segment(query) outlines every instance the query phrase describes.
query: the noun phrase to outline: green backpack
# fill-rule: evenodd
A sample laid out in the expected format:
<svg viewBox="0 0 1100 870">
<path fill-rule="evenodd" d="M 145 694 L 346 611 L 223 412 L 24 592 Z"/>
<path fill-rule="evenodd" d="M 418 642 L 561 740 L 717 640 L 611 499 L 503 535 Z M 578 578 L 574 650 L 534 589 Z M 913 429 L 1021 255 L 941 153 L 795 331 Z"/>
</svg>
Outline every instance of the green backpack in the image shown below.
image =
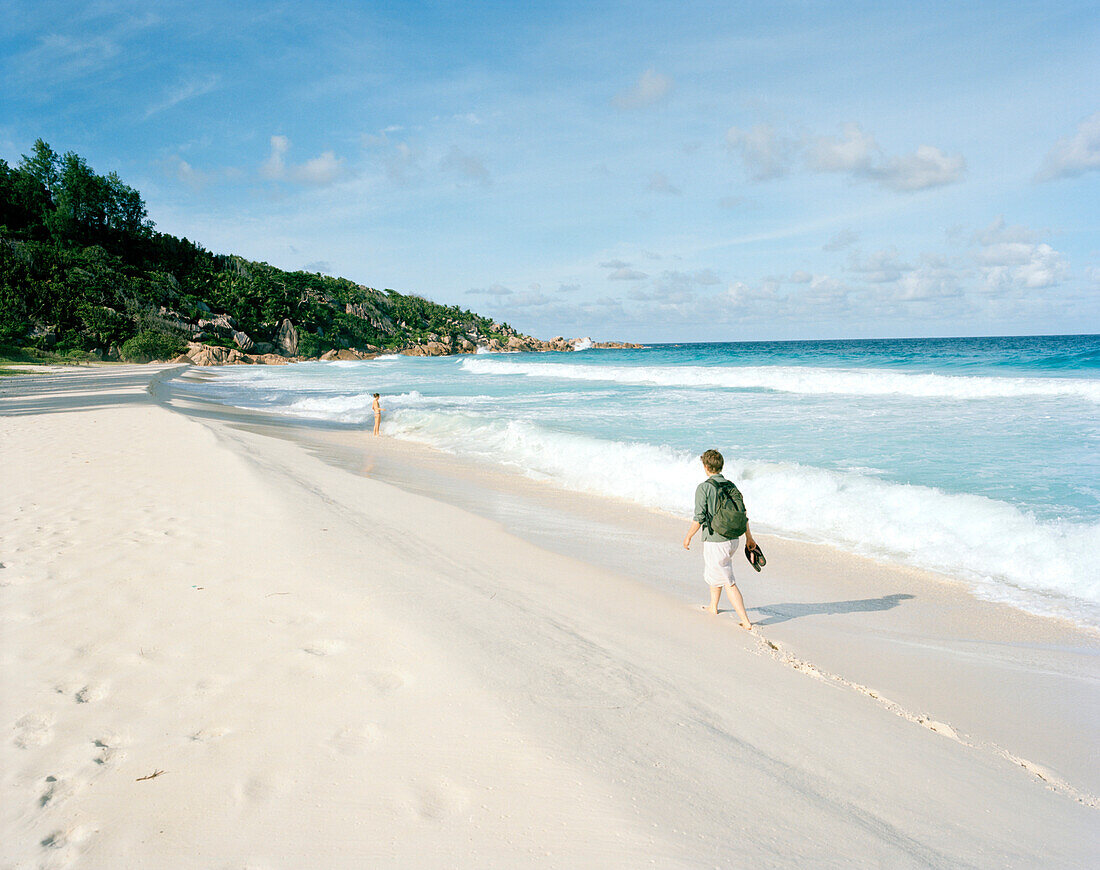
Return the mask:
<svg viewBox="0 0 1100 870">
<path fill-rule="evenodd" d="M 736 485 L 727 480 L 719 481 L 710 480 L 717 491 L 716 507 L 709 523 L 710 533 L 732 540 L 744 534 L 749 524 L 743 497 Z"/>
</svg>

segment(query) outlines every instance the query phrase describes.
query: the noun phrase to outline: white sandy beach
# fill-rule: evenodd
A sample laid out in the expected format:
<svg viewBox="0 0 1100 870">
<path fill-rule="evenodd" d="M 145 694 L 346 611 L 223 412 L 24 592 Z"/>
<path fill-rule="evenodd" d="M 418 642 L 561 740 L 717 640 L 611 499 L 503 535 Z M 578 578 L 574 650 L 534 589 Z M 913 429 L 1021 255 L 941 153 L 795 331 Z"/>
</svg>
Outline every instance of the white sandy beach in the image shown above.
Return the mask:
<svg viewBox="0 0 1100 870">
<path fill-rule="evenodd" d="M 1092 632 L 976 599 L 944 579 L 758 534 L 770 562 L 761 575 L 740 569 L 755 633 L 699 612 L 693 597 L 701 556 L 677 550 L 685 522 L 462 466 L 452 458 L 356 432 L 268 430 L 176 400 L 165 406 L 146 390 L 158 367 L 116 367 L 0 378 L 0 868 L 722 867 L 1099 867 L 1100 639 Z"/>
</svg>

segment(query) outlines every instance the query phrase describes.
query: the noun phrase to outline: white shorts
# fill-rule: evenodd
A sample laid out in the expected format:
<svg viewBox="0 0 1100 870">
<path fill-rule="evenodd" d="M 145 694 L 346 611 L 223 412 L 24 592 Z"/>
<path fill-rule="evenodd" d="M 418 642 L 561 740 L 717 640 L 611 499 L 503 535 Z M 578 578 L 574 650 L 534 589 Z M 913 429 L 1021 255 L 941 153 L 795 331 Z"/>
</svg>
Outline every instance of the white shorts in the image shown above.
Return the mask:
<svg viewBox="0 0 1100 870">
<path fill-rule="evenodd" d="M 727 541 L 706 541 L 702 542 L 704 560 L 704 578 L 709 586 L 732 586 L 736 585 L 733 569 L 732 557 L 736 551 L 739 541 L 735 539 Z"/>
</svg>

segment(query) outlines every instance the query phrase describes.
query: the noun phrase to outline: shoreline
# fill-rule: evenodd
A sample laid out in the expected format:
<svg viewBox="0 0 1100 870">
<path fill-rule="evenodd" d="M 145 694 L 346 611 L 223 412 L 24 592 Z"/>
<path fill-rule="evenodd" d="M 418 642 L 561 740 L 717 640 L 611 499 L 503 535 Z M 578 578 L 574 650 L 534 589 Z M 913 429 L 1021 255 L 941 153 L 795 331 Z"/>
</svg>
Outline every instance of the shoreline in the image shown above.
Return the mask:
<svg viewBox="0 0 1100 870">
<path fill-rule="evenodd" d="M 184 867 L 207 864 L 363 866 L 506 865 L 802 866 L 817 859 L 843 866 L 1088 866 L 1097 860 L 1094 769 L 1072 757 L 1047 758 L 1044 741 L 1084 754 L 1096 739 L 1097 643 L 1050 624 L 977 599 L 963 606 L 919 579 L 760 534 L 770 562 L 762 575 L 741 574 L 750 608 L 765 607 L 761 639 L 694 610 L 698 553 L 654 555 L 644 547 L 681 523 L 636 512 L 610 517 L 593 499 L 485 476 L 421 449 L 370 443 L 358 431 L 281 425 L 207 406 L 159 405 L 145 389 L 156 373 L 140 368 L 66 374 L 7 387 L 0 398 L 0 433 L 5 439 L 3 595 L 3 715 L 4 857 L 17 864 Z M 881 703 L 884 694 L 907 712 L 935 707 L 926 694 L 936 688 L 978 717 L 936 715 L 921 728 Z M 1023 717 L 1009 724 L 1041 742 L 1024 746 L 985 727 L 1001 705 Z M 918 595 L 886 609 L 820 608 L 872 600 L 879 587 Z M 897 691 L 857 669 L 893 674 Z M 962 742 L 930 728 L 940 721 L 960 732 Z M 796 658 L 785 662 L 768 653 L 767 640 Z M 1053 771 L 1047 783 L 1016 759 Z M 815 679 L 805 662 L 845 680 Z M 617 534 L 629 551 L 607 552 Z M 873 685 L 877 699 L 848 684 Z"/>
<path fill-rule="evenodd" d="M 789 545 L 827 553 L 829 558 L 851 560 L 860 565 L 880 566 L 887 571 L 913 572 L 927 582 L 944 585 L 976 600 L 1004 606 L 1029 616 L 1065 623 L 1068 628 L 1100 637 L 1100 623 L 1092 622 L 1085 615 L 1067 613 L 1067 606 L 1088 607 L 1091 603 L 1064 593 L 1055 603 L 1044 603 L 1046 596 L 1042 589 L 1025 589 L 1014 597 L 1005 593 L 1011 584 L 1003 582 L 1004 590 L 990 591 L 982 586 L 980 578 L 923 565 L 894 560 L 859 549 L 843 549 L 812 538 L 760 525 L 765 532 Z M 547 498 L 574 498 L 592 503 L 614 505 L 614 510 L 637 517 L 659 516 L 679 523 L 681 518 L 662 508 L 640 504 L 628 498 L 617 498 L 603 491 L 571 488 L 559 481 L 525 474 L 509 465 L 492 463 L 473 456 L 465 456 L 419 441 L 396 438 L 386 442 L 401 444 L 409 451 L 423 450 L 425 456 L 447 457 L 454 467 L 463 467 L 465 477 L 488 477 L 512 482 L 500 484 L 504 488 L 514 485 L 545 494 Z M 207 404 L 228 419 L 236 415 L 242 420 L 254 420 L 272 427 L 295 429 L 335 444 L 341 439 L 336 433 L 361 431 L 369 422 L 355 423 L 339 422 L 306 416 L 281 415 L 261 409 L 249 409 L 223 404 L 205 395 L 188 392 L 186 382 L 217 378 L 217 373 L 194 368 L 177 380 L 175 386 L 161 391 L 193 404 Z M 408 489 L 407 472 L 416 470 L 405 467 L 400 474 L 390 475 L 388 482 Z M 458 500 L 460 506 L 485 511 L 472 502 Z M 604 516 L 608 511 L 592 507 L 591 516 Z M 442 492 L 441 496 L 447 499 L 452 493 Z M 414 491 L 428 493 L 421 486 Z"/>
<path fill-rule="evenodd" d="M 1100 807 L 1100 762 L 1087 748 L 1091 743 L 1051 729 L 1037 728 L 1016 709 L 1021 700 L 1050 711 L 1057 721 L 1100 722 L 1100 692 L 1081 691 L 1078 680 L 1100 682 L 1100 631 L 1062 616 L 1031 613 L 1007 602 L 981 598 L 960 578 L 844 552 L 827 545 L 787 538 L 765 528 L 755 532 L 770 560 L 761 574 L 738 561 L 734 567 L 753 621 L 761 628 L 761 651 L 795 668 L 876 698 L 893 713 L 1015 761 L 1088 804 Z M 186 377 L 159 381 L 157 398 L 185 414 L 195 412 L 260 436 L 289 441 L 334 467 L 472 512 L 549 551 L 614 573 L 670 597 L 689 610 L 705 599 L 698 546 L 687 554 L 678 546 L 689 520 L 623 500 L 571 490 L 413 442 L 371 437 L 368 430 L 349 424 L 326 424 L 211 403 L 186 394 Z M 942 688 L 924 672 L 929 668 L 952 675 Z M 720 620 L 734 616 L 725 603 Z M 969 689 L 960 696 L 960 681 Z"/>
</svg>

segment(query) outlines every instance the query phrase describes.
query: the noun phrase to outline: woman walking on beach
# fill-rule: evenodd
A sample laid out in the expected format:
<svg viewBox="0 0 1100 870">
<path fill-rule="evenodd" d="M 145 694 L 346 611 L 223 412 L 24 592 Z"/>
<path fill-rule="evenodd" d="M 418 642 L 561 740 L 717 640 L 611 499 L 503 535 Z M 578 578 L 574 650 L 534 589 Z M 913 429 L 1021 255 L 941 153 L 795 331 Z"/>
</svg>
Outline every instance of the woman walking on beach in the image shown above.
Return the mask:
<svg viewBox="0 0 1100 870">
<path fill-rule="evenodd" d="M 373 435 L 378 436 L 380 435 L 380 429 L 382 410 L 383 410 L 380 404 L 380 394 L 374 392 L 372 406 L 374 413 L 374 422 Z"/>
</svg>

